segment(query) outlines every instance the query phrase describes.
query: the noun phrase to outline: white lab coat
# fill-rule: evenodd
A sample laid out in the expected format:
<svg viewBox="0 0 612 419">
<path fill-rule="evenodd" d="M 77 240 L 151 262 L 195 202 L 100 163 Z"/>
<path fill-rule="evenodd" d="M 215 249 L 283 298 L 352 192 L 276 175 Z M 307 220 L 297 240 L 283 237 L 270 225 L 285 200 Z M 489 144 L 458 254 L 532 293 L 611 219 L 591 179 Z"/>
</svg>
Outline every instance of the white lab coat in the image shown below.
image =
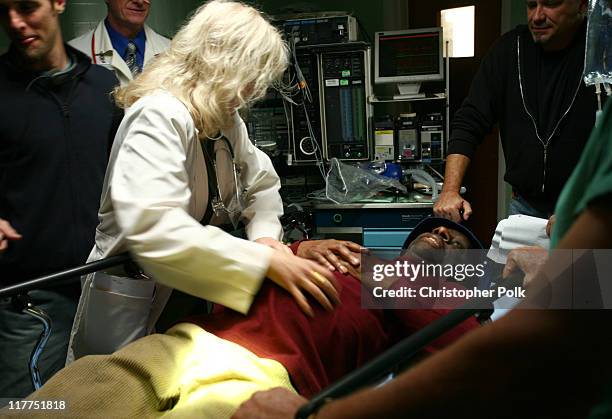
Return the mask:
<svg viewBox="0 0 612 419">
<path fill-rule="evenodd" d="M 102 19 L 94 30 L 88 32 L 83 35 L 67 42 L 73 47 L 79 50 L 90 57 L 95 64 L 101 65 L 113 71 L 123 87 L 132 80 L 132 75 L 121 54 L 114 50 L 107 30 Z M 158 34 L 146 25 L 144 26 L 146 41 L 145 45 L 144 66 L 153 58 L 170 47 L 170 40 Z"/>
<path fill-rule="evenodd" d="M 280 181 L 268 156 L 251 144 L 243 121 L 236 112 L 233 127 L 222 132 L 233 146 L 240 179 L 239 185 L 244 203 L 242 214 L 249 241 L 238 239 L 211 225 L 203 226 L 199 222 L 205 214 L 208 198 L 207 171 L 196 128 L 187 108 L 177 99 L 165 91 L 160 90 L 141 99 L 128 109 L 116 135 L 103 188 L 95 246 L 90 255 L 89 262 L 128 250 L 152 280 L 125 278 L 122 271 L 112 270 L 91 275 L 85 279 L 71 336 L 68 361 L 88 354 L 111 353 L 135 339 L 151 332 L 173 288 L 226 306 L 243 313 L 247 312 L 263 281 L 273 249 L 251 241 L 261 237 L 282 238 L 282 228 L 279 218 L 283 211 L 279 190 Z M 223 201 L 227 201 L 235 192 L 231 161 L 224 150 L 216 152 L 217 175 Z M 223 217 L 214 217 L 210 224 L 224 223 Z M 214 144 L 216 150 L 225 145 L 219 141 Z"/>
</svg>

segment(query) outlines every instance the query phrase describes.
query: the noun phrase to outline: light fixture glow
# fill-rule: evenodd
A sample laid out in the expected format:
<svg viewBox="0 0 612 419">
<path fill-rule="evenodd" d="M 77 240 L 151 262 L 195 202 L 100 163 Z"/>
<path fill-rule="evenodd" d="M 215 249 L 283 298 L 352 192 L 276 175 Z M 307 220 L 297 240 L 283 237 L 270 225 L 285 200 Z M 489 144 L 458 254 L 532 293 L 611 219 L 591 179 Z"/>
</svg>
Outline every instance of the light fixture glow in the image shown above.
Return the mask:
<svg viewBox="0 0 612 419">
<path fill-rule="evenodd" d="M 474 56 L 474 24 L 475 6 L 468 6 L 464 7 L 441 10 L 441 24 L 443 31 L 444 40 L 449 42 L 448 55 L 451 57 L 470 57 Z M 444 56 L 446 56 L 446 48 L 444 48 Z"/>
</svg>

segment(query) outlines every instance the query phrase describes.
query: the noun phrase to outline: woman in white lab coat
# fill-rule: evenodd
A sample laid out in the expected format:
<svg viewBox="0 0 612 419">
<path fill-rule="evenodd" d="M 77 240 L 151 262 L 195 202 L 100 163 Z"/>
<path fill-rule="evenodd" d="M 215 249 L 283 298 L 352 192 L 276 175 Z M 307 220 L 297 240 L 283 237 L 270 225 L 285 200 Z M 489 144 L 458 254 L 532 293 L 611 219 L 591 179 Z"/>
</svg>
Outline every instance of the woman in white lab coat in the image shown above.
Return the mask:
<svg viewBox="0 0 612 419">
<path fill-rule="evenodd" d="M 338 301 L 334 279 L 330 271 L 313 262 L 293 256 L 280 241 L 282 230 L 278 218 L 283 212 L 279 193 L 280 181 L 268 157 L 252 145 L 237 110 L 264 95 L 267 88 L 281 77 L 287 66 L 287 49 L 278 32 L 254 9 L 237 2 L 211 1 L 200 8 L 174 38 L 171 48 L 153 61 L 135 81 L 115 92 L 116 101 L 127 110 L 116 136 L 104 185 L 95 245 L 88 260 L 95 260 L 128 250 L 149 279 L 139 278 L 123 269 L 96 273 L 85 280 L 71 339 L 68 360 L 89 354 L 110 353 L 139 337 L 151 332 L 173 288 L 197 297 L 219 303 L 243 313 L 247 312 L 264 279 L 269 278 L 288 291 L 307 314 L 313 313 L 304 295 L 310 295 L 329 310 Z M 246 225 L 247 240 L 237 238 L 214 226 L 234 222 L 239 219 Z M 212 219 L 203 221 L 210 201 L 214 196 Z M 218 189 L 208 178 L 217 176 Z M 233 170 L 231 153 L 237 169 Z"/>
</svg>

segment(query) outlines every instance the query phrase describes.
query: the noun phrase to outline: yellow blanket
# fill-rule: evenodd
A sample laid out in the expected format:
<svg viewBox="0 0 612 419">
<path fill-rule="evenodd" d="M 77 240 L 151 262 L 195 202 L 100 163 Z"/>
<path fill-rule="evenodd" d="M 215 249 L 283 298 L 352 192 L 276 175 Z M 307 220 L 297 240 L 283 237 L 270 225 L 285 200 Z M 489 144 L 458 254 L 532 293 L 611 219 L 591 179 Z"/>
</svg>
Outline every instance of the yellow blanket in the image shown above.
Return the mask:
<svg viewBox="0 0 612 419">
<path fill-rule="evenodd" d="M 279 386 L 293 390 L 286 369 L 276 361 L 259 357 L 239 345 L 219 338 L 192 324 L 182 323 L 172 328 L 165 334 L 156 334 L 140 339 L 111 355 L 88 356 L 78 360 L 62 370 L 41 388 L 26 399 L 34 401 L 65 401 L 65 410 L 0 410 L 0 417 L 56 417 L 89 418 L 93 417 L 116 418 L 188 418 L 192 417 L 216 419 L 230 417 L 240 404 L 257 391 Z"/>
</svg>

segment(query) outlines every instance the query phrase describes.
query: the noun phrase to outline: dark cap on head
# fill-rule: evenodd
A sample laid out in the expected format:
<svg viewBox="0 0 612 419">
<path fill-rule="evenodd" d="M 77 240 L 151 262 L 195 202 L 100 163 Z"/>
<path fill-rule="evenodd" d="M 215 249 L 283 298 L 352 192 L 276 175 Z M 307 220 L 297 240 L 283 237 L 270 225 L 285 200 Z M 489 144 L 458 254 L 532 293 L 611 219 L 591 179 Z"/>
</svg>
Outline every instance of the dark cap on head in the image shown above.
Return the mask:
<svg viewBox="0 0 612 419">
<path fill-rule="evenodd" d="M 462 225 L 447 219 L 438 217 L 428 217 L 421 221 L 410 233 L 404 242 L 403 249 L 407 249 L 411 242 L 415 240 L 420 235 L 427 232 L 432 232 L 432 230 L 438 227 L 444 227 L 456 230 L 465 235 L 469 239 L 472 249 L 483 249 L 482 245 L 478 239 L 469 229 Z"/>
</svg>

